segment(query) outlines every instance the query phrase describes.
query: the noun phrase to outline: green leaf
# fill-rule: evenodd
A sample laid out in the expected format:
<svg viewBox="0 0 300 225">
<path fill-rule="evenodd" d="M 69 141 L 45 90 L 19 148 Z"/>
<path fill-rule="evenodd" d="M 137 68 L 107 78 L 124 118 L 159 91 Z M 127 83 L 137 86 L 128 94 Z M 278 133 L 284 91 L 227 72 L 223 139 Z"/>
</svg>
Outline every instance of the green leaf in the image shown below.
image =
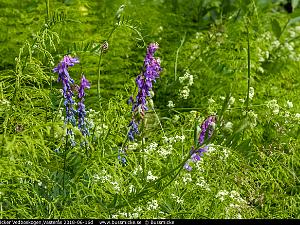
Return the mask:
<svg viewBox="0 0 300 225">
<path fill-rule="evenodd" d="M 273 19 L 272 22 L 272 30 L 274 34 L 277 38 L 278 39 L 279 39 L 282 31 L 279 23 L 277 20 Z"/>
<path fill-rule="evenodd" d="M 300 21 L 300 16 L 299 16 L 297 17 L 296 17 L 292 19 L 288 22 L 288 26 L 289 25 L 296 23 Z"/>
<path fill-rule="evenodd" d="M 300 16 L 300 8 L 296 8 L 298 9 L 294 9 L 291 15 L 291 18 L 295 18 Z"/>
<path fill-rule="evenodd" d="M 298 5 L 299 3 L 299 0 L 292 0 L 292 6 L 294 10 Z"/>
</svg>

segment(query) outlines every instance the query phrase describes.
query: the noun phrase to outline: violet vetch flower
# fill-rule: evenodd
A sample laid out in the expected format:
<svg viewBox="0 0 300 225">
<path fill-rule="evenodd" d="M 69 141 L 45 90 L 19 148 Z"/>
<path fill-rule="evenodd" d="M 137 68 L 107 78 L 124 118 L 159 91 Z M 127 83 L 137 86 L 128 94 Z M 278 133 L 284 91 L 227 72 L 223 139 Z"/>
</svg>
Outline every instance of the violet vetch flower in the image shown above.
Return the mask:
<svg viewBox="0 0 300 225">
<path fill-rule="evenodd" d="M 89 133 L 85 123 L 85 118 L 86 114 L 84 102 L 85 91 L 84 93 L 85 88 L 90 88 L 90 84 L 88 80 L 86 79 L 84 75 L 82 75 L 80 86 L 78 92 L 78 97 L 80 101 L 78 103 L 78 127 L 81 132 L 83 135 L 84 136 L 89 135 Z"/>
<path fill-rule="evenodd" d="M 204 140 L 207 135 L 208 139 L 211 138 L 213 131 L 216 120 L 216 117 L 214 116 L 210 116 L 202 123 L 201 128 L 201 132 L 199 138 L 199 143 L 200 145 L 203 144 Z"/>
<path fill-rule="evenodd" d="M 202 157 L 204 152 L 207 152 L 207 148 L 209 147 L 205 146 L 204 148 L 200 148 L 195 150 L 194 146 L 192 146 L 192 148 L 190 152 L 191 157 L 188 161 L 188 162 L 185 163 L 184 167 L 187 171 L 191 171 L 192 169 L 191 165 L 190 167 L 190 162 L 196 163 L 196 162 L 201 160 L 201 156 Z"/>
<path fill-rule="evenodd" d="M 156 82 L 156 78 L 159 78 L 159 75 L 162 69 L 161 70 L 160 63 L 160 59 L 154 57 L 154 53 L 158 48 L 158 44 L 156 43 L 151 43 L 148 47 L 146 56 L 144 60 L 144 72 L 137 76 L 136 81 L 136 83 L 138 87 L 138 95 L 136 96 L 136 100 L 134 104 L 133 105 L 133 111 L 140 110 L 139 112 L 142 116 L 143 118 L 145 111 L 149 110 L 148 109 L 146 105 L 148 104 L 147 103 L 146 97 L 151 97 L 150 92 L 152 88 L 152 81 Z"/>
<path fill-rule="evenodd" d="M 127 160 L 126 159 L 126 154 L 125 150 L 119 149 L 118 156 L 118 160 L 124 165 L 126 165 Z"/>
<path fill-rule="evenodd" d="M 53 72 L 58 73 L 58 82 L 62 82 L 63 86 L 63 95 L 65 99 L 64 104 L 66 108 L 66 116 L 65 123 L 71 123 L 74 127 L 76 123 L 75 116 L 76 111 L 73 107 L 74 104 L 72 87 L 74 83 L 74 81 L 70 76 L 68 70 L 68 68 L 73 66 L 80 61 L 76 58 L 72 58 L 71 56 L 66 55 L 60 63 L 53 70 Z"/>
<path fill-rule="evenodd" d="M 216 120 L 216 116 L 209 116 L 201 125 L 201 133 L 200 133 L 198 142 L 201 146 L 204 142 L 206 136 L 208 139 L 211 138 L 211 137 L 213 133 L 214 127 Z M 205 146 L 195 150 L 194 146 L 192 146 L 192 148 L 190 152 L 191 157 L 189 160 L 195 163 L 198 161 L 200 161 L 202 156 L 203 156 L 204 152 L 207 152 L 208 148 L 208 146 Z M 191 171 L 192 169 L 188 161 L 184 166 L 184 167 L 187 171 Z"/>
<path fill-rule="evenodd" d="M 128 133 L 128 138 L 130 141 L 134 141 L 134 137 L 137 133 L 137 135 L 139 134 L 138 125 L 134 120 L 134 118 L 129 124 L 130 129 Z"/>
<path fill-rule="evenodd" d="M 184 169 L 188 170 L 186 171 L 191 171 L 192 169 L 192 167 L 188 164 L 190 163 L 186 163 L 184 166 Z"/>
<path fill-rule="evenodd" d="M 153 82 L 156 82 L 156 78 L 158 78 L 161 71 L 160 60 L 159 58 L 155 58 L 154 55 L 155 51 L 159 48 L 157 43 L 152 43 L 148 46 L 146 56 L 144 60 L 144 68 L 141 74 L 137 76 L 136 80 L 136 84 L 138 88 L 138 93 L 135 99 L 135 101 L 131 96 L 128 103 L 132 103 L 132 110 L 133 116 L 132 120 L 129 125 L 131 127 L 129 133 L 128 131 L 128 136 L 129 140 L 134 140 L 134 134 L 138 134 L 138 130 L 137 128 L 139 123 L 140 123 L 140 119 L 135 117 L 138 116 L 143 120 L 145 113 L 148 109 L 147 104 L 147 97 L 151 97 L 150 91 L 152 90 Z"/>
<path fill-rule="evenodd" d="M 200 148 L 196 150 L 195 150 L 193 146 L 192 149 L 190 152 L 192 161 L 195 162 L 200 161 L 202 156 L 203 156 L 203 153 L 207 151 L 207 146 L 203 147 L 205 148 Z"/>
</svg>

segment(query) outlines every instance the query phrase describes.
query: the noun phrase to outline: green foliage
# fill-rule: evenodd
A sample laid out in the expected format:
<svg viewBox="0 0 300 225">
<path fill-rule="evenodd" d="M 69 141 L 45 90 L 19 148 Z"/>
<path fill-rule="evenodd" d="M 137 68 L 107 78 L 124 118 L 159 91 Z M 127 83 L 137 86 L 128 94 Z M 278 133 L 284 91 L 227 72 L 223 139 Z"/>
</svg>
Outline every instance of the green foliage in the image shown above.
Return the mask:
<svg viewBox="0 0 300 225">
<path fill-rule="evenodd" d="M 286 14 L 280 6 L 282 1 L 265 1 L 261 0 L 237 1 L 170 0 L 160 1 L 88 1 L 84 0 L 46 1 L 2 1 L 0 3 L 3 18 L 0 22 L 1 61 L 0 66 L 0 218 L 241 218 L 299 218 L 299 150 L 300 118 L 298 65 L 300 60 L 299 50 L 298 1 L 292 1 L 293 13 Z M 86 121 L 90 132 L 89 136 L 83 136 L 78 128 L 63 122 L 66 116 L 61 86 L 52 70 L 66 54 L 79 57 L 81 63 L 70 70 L 70 74 L 77 84 L 83 72 L 92 85 L 85 98 L 87 114 Z M 136 95 L 135 78 L 141 72 L 146 45 L 157 41 L 160 47 L 157 52 L 162 61 L 163 72 L 153 87 L 154 96 L 148 104 L 149 108 L 139 128 L 140 134 L 133 143 L 127 140 L 128 126 L 131 119 L 131 106 L 127 104 L 128 97 Z M 210 115 L 216 115 L 216 121 L 212 137 L 199 146 L 198 141 L 202 122 Z M 190 152 L 193 147 L 207 148 L 200 161 L 192 162 Z M 73 129 L 76 145 L 71 147 L 67 129 Z M 193 169 L 189 172 L 183 168 L 188 161 Z M 115 14 L 123 3 L 122 13 Z"/>
</svg>

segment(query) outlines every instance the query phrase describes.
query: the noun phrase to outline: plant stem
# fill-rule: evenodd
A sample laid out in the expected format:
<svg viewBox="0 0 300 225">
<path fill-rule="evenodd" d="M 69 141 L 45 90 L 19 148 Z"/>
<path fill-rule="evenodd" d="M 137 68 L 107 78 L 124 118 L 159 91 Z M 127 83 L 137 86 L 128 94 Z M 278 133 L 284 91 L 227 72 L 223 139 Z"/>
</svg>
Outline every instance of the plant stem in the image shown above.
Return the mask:
<svg viewBox="0 0 300 225">
<path fill-rule="evenodd" d="M 157 113 L 156 112 L 154 108 L 154 107 L 153 105 L 152 109 L 154 112 L 159 123 L 159 124 L 165 138 L 165 133 L 160 120 Z"/>
<path fill-rule="evenodd" d="M 247 81 L 248 87 L 247 91 L 246 108 L 246 115 L 248 114 L 249 108 L 249 100 L 250 84 L 250 77 L 251 79 L 250 72 L 251 63 L 250 58 L 250 47 L 249 30 L 247 25 L 247 54 L 248 70 L 248 77 Z"/>
<path fill-rule="evenodd" d="M 101 92 L 100 88 L 101 72 L 101 68 L 102 56 L 104 52 L 102 48 L 102 46 L 101 46 L 98 64 L 98 69 L 97 86 L 97 92 L 98 98 L 100 109 L 102 108 L 101 105 Z M 106 41 L 108 43 L 109 40 L 114 32 L 119 26 L 120 25 L 115 25 L 111 31 Z"/>
<path fill-rule="evenodd" d="M 178 60 L 179 52 L 184 42 L 186 37 L 186 33 L 185 32 L 183 39 L 182 37 L 181 43 L 176 52 L 176 55 L 174 69 L 174 76 L 176 82 L 177 79 L 177 68 Z"/>
<path fill-rule="evenodd" d="M 66 165 L 66 158 L 68 147 L 68 130 L 70 129 L 67 129 L 66 141 L 64 155 L 64 160 L 63 175 L 63 192 L 65 195 L 65 181 Z"/>
<path fill-rule="evenodd" d="M 47 20 L 48 22 L 49 18 L 50 10 L 49 4 L 49 0 L 45 0 L 46 6 Z"/>
</svg>

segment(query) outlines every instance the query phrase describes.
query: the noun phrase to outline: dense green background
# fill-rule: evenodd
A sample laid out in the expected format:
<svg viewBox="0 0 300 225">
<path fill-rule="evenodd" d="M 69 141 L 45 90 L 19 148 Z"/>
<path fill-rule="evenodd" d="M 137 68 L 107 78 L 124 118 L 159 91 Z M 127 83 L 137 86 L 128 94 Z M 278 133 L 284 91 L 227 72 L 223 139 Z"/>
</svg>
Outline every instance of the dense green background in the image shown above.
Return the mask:
<svg viewBox="0 0 300 225">
<path fill-rule="evenodd" d="M 138 207 L 142 207 L 139 218 L 299 218 L 300 163 L 299 146 L 300 125 L 299 110 L 300 13 L 297 0 L 157 0 L 153 1 L 133 0 L 122 1 L 116 0 L 91 1 L 69 0 L 0 0 L 0 126 L 0 218 L 114 218 L 134 218 Z M 80 63 L 69 70 L 77 84 L 82 71 L 93 84 L 86 97 L 87 118 L 93 122 L 93 135 L 88 137 L 89 144 L 87 148 L 78 145 L 72 149 L 65 139 L 64 111 L 59 109 L 62 97 L 59 91 L 61 86 L 52 70 L 66 53 L 79 57 Z M 155 111 L 151 110 L 146 114 L 141 134 L 134 143 L 127 143 L 128 124 L 131 119 L 130 107 L 126 103 L 130 95 L 136 95 L 135 77 L 141 72 L 147 45 L 152 42 L 158 42 L 160 47 L 155 56 L 160 57 L 163 70 L 153 89 Z M 200 125 L 211 113 L 216 113 L 219 120 L 211 143 L 216 152 L 206 154 L 191 174 L 183 170 L 182 166 L 192 146 L 196 144 Z M 187 71 L 193 75 L 194 81 L 188 99 L 181 99 L 179 93 L 183 86 L 180 79 Z M 246 203 L 228 195 L 225 202 L 215 197 L 224 190 L 237 191 Z M 117 22 L 115 15 L 121 4 L 126 4 L 118 28 L 110 35 Z M 119 149 L 126 151 L 128 164 L 124 166 L 118 161 Z M 108 38 L 109 50 L 103 54 L 99 65 L 99 48 Z M 97 83 L 99 68 L 101 72 L 101 108 L 97 94 Z M 172 149 L 172 154 L 165 158 L 159 155 L 160 148 Z M 254 97 L 245 103 L 249 85 L 254 88 Z M 148 170 L 160 178 L 149 183 L 147 176 Z M 78 144 L 86 139 L 73 127 Z M 149 210 L 149 203 L 153 200 L 159 202 L 159 207 Z M 158 144 L 154 153 L 145 153 L 154 143 Z M 175 102 L 175 109 L 167 108 L 168 101 Z M 56 32 L 59 38 L 43 36 Z M 137 189 L 133 194 L 128 188 L 132 185 Z M 175 142 L 164 142 L 166 136 Z M 144 167 L 137 175 L 132 172 Z M 233 204 L 242 204 L 236 208 L 229 206 Z M 206 189 L 201 179 L 210 187 Z M 178 141 L 182 134 L 185 140 Z M 38 52 L 37 47 L 44 47 Z M 55 47 L 49 41 L 54 41 Z"/>
</svg>

